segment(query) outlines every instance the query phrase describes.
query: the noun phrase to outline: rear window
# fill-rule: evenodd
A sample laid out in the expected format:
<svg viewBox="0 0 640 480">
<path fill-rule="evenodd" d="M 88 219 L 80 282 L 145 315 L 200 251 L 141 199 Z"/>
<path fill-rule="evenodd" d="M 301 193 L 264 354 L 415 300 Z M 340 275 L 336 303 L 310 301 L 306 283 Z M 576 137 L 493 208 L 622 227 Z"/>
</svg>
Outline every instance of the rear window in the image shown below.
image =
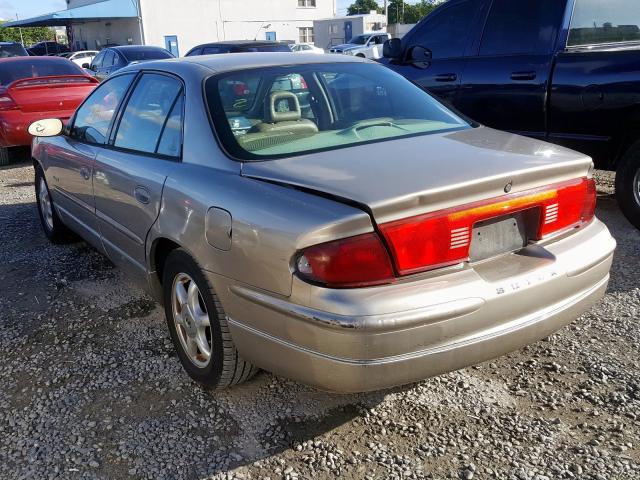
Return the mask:
<svg viewBox="0 0 640 480">
<path fill-rule="evenodd" d="M 27 52 L 22 45 L 18 44 L 10 44 L 8 45 L 0 45 L 0 58 L 5 58 L 19 56 L 28 56 Z"/>
<path fill-rule="evenodd" d="M 140 61 L 155 60 L 174 58 L 172 54 L 166 50 L 158 49 L 144 49 L 133 49 L 121 50 L 128 62 Z"/>
<path fill-rule="evenodd" d="M 17 80 L 28 78 L 35 78 L 53 76 L 80 75 L 84 75 L 83 70 L 71 61 L 60 59 L 57 60 L 44 58 L 29 57 L 24 59 L 12 61 L 0 70 L 0 85 L 7 85 Z"/>
<path fill-rule="evenodd" d="M 255 69 L 212 77 L 206 81 L 207 100 L 215 128 L 225 147 L 235 158 L 246 160 L 260 160 L 298 155 L 315 151 L 338 149 L 360 144 L 469 128 L 469 124 L 449 110 L 421 89 L 385 67 L 373 64 L 360 64 L 348 63 L 287 66 Z"/>
<path fill-rule="evenodd" d="M 289 46 L 283 44 L 281 45 L 267 45 L 253 46 L 241 47 L 241 51 L 246 52 L 291 52 Z"/>
<path fill-rule="evenodd" d="M 604 44 L 636 41 L 640 41 L 640 2 L 636 0 L 609 0 L 605 2 L 601 0 L 577 0 L 573 14 L 569 36 L 568 46 L 574 46 Z"/>
</svg>

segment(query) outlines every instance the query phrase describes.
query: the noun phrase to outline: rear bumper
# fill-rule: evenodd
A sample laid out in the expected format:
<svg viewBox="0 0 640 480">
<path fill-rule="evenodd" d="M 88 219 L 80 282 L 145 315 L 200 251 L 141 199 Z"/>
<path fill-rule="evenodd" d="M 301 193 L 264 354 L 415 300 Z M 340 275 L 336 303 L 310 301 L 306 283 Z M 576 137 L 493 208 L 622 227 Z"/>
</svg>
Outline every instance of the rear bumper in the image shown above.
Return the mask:
<svg viewBox="0 0 640 480">
<path fill-rule="evenodd" d="M 74 111 L 38 112 L 23 112 L 19 110 L 4 111 L 0 115 L 0 147 L 30 146 L 32 138 L 28 132 L 28 128 L 31 123 L 46 118 L 60 118 L 65 124 Z"/>
<path fill-rule="evenodd" d="M 338 291 L 309 286 L 295 280 L 292 298 L 277 297 L 214 275 L 211 279 L 228 314 L 232 337 L 240 353 L 260 367 L 323 389 L 342 392 L 368 391 L 409 383 L 494 358 L 546 337 L 588 310 L 606 291 L 615 243 L 604 225 L 597 220 L 581 231 L 545 247 L 530 247 L 524 255 L 510 255 L 462 270 L 454 270 L 396 285 L 365 289 Z"/>
</svg>

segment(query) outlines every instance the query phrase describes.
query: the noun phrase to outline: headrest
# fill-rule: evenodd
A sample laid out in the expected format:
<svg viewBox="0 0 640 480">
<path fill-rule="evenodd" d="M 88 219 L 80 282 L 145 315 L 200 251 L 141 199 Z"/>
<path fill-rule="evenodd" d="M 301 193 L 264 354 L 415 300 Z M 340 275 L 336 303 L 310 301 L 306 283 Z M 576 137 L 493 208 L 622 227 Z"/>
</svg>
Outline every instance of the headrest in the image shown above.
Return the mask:
<svg viewBox="0 0 640 480">
<path fill-rule="evenodd" d="M 283 91 L 278 91 L 270 94 L 265 105 L 265 122 L 270 123 L 275 123 L 300 120 L 302 116 L 301 110 L 297 96 L 291 92 Z"/>
</svg>

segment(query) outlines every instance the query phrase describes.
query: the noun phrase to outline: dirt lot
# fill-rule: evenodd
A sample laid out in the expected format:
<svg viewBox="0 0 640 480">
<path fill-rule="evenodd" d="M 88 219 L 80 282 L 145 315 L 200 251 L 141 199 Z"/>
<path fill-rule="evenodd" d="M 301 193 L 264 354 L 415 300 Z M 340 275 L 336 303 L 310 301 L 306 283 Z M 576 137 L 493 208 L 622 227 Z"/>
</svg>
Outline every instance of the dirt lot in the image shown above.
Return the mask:
<svg viewBox="0 0 640 480">
<path fill-rule="evenodd" d="M 407 479 L 411 478 L 602 479 L 638 479 L 640 473 L 640 235 L 621 216 L 610 193 L 611 175 L 602 174 L 599 213 L 619 242 L 609 293 L 592 311 L 555 336 L 507 357 L 408 387 L 374 394 L 342 396 L 328 394 L 263 372 L 247 384 L 223 393 L 206 392 L 191 382 L 183 372 L 169 341 L 161 309 L 113 268 L 106 259 L 81 242 L 67 246 L 50 246 L 40 231 L 34 201 L 31 167 L 26 164 L 0 169 L 0 403 L 0 479 L 125 479 L 286 478 Z"/>
</svg>

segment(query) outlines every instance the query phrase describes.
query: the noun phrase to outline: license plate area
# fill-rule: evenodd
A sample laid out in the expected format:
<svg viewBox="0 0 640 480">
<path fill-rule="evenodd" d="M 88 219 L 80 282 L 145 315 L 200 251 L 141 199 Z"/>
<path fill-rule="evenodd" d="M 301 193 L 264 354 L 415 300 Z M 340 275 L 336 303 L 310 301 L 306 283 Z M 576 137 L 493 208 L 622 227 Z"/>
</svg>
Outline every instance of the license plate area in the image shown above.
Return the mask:
<svg viewBox="0 0 640 480">
<path fill-rule="evenodd" d="M 531 240 L 536 238 L 540 212 L 538 208 L 527 210 L 513 214 L 492 219 L 474 224 L 470 252 L 470 261 L 475 262 L 488 259 L 503 254 L 518 251 L 527 246 Z"/>
</svg>

